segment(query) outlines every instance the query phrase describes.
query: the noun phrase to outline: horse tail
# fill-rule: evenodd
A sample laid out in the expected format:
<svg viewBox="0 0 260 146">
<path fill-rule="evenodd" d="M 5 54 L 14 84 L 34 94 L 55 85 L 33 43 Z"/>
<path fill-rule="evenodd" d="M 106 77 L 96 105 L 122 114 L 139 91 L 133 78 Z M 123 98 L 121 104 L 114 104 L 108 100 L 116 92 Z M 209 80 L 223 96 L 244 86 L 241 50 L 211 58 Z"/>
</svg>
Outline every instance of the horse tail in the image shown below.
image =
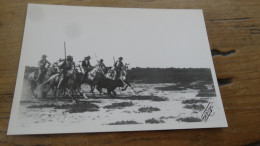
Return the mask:
<svg viewBox="0 0 260 146">
<path fill-rule="evenodd" d="M 55 74 L 53 75 L 46 81 L 39 85 L 44 85 L 48 83 L 53 80 L 55 80 L 55 78 L 60 74 Z"/>
</svg>

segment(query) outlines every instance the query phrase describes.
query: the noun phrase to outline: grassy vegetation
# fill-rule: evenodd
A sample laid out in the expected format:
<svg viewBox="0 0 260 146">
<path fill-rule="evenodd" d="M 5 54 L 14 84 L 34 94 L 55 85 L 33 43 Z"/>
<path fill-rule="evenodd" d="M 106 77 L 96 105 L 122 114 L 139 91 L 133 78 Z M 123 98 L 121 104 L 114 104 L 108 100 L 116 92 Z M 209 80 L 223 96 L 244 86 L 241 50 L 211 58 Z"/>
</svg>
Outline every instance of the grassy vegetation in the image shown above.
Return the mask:
<svg viewBox="0 0 260 146">
<path fill-rule="evenodd" d="M 206 108 L 203 106 L 205 105 L 199 104 L 200 105 L 194 104 L 190 105 L 185 105 L 184 108 L 190 109 L 194 110 L 201 111 Z"/>
<path fill-rule="evenodd" d="M 187 88 L 192 89 L 196 89 L 194 90 L 199 89 L 207 89 L 205 85 L 206 82 L 199 82 L 195 84 L 193 84 L 190 82 L 184 82 L 180 83 L 177 83 L 177 85 L 173 85 L 164 87 L 157 87 L 154 89 L 166 91 L 176 90 L 174 91 L 178 90 L 176 91 L 186 90 Z"/>
<path fill-rule="evenodd" d="M 208 101 L 203 99 L 189 99 L 187 100 L 183 100 L 182 103 L 185 104 L 190 104 L 203 103 L 208 103 Z"/>
<path fill-rule="evenodd" d="M 177 121 L 186 122 L 199 122 L 203 121 L 199 118 L 193 117 L 187 117 L 183 118 L 178 118 Z"/>
<path fill-rule="evenodd" d="M 153 118 L 151 119 L 145 120 L 145 123 L 149 124 L 153 124 L 166 123 L 164 121 L 160 119 L 161 120 L 158 120 Z"/>
<path fill-rule="evenodd" d="M 194 83 L 194 82 L 189 83 L 185 82 L 178 83 L 175 85 L 168 86 L 164 87 L 156 87 L 155 89 L 159 90 L 168 91 L 179 91 L 189 89 L 199 90 L 198 95 L 197 93 L 196 97 L 215 97 L 216 95 L 214 87 L 213 89 L 209 89 L 205 86 L 208 85 L 208 82 L 204 81 L 198 81 Z M 213 86 L 213 83 L 212 84 Z"/>
<path fill-rule="evenodd" d="M 159 118 L 162 120 L 163 119 L 172 119 L 176 117 L 171 116 L 165 117 L 163 116 Z"/>
<path fill-rule="evenodd" d="M 67 111 L 65 112 L 73 113 L 77 113 L 90 112 L 94 112 L 99 110 L 99 107 L 97 105 L 93 104 L 90 102 L 79 102 L 76 104 L 64 104 L 60 105 L 54 104 L 47 104 L 33 105 L 26 107 L 29 108 L 41 108 L 39 109 L 48 108 L 60 109 L 64 109 Z"/>
<path fill-rule="evenodd" d="M 200 89 L 197 95 L 195 96 L 198 97 L 215 97 L 216 95 L 216 93 L 214 89 Z"/>
<path fill-rule="evenodd" d="M 119 121 L 114 123 L 110 123 L 107 125 L 123 125 L 136 124 L 142 124 L 135 121 Z"/>
<path fill-rule="evenodd" d="M 137 110 L 141 113 L 152 113 L 154 111 L 160 111 L 160 109 L 156 107 L 142 107 Z"/>
<path fill-rule="evenodd" d="M 131 101 L 129 102 L 125 102 L 117 103 L 113 103 L 110 105 L 105 106 L 102 108 L 111 109 L 121 109 L 125 107 L 133 106 L 134 105 Z"/>
<path fill-rule="evenodd" d="M 165 97 L 153 96 L 141 96 L 137 95 L 139 96 L 131 96 L 127 97 L 128 99 L 135 100 L 144 100 L 159 101 L 168 101 L 169 99 Z"/>
</svg>

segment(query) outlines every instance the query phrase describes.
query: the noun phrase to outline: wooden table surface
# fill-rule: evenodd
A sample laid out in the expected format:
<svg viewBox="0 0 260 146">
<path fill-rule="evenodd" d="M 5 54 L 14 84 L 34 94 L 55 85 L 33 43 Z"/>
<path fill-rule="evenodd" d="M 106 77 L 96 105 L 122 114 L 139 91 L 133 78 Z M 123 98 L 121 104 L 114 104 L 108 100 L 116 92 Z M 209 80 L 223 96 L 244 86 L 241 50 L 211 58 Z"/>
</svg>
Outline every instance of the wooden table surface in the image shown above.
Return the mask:
<svg viewBox="0 0 260 146">
<path fill-rule="evenodd" d="M 57 4 L 61 5 L 90 6 L 119 7 L 157 8 L 178 9 L 203 9 L 206 23 L 207 30 L 217 76 L 221 86 L 220 89 L 229 127 L 220 129 L 175 130 L 163 131 L 141 132 L 126 132 L 106 133 L 84 134 L 33 135 L 34 136 L 6 136 L 12 102 L 23 36 L 27 5 L 28 0 L 0 0 L 0 145 L 81 145 L 188 145 L 192 144 L 199 145 L 255 145 L 260 144 L 260 59 L 260 0 L 161 0 L 61 0 L 37 0 L 28 2 L 34 3 Z"/>
</svg>

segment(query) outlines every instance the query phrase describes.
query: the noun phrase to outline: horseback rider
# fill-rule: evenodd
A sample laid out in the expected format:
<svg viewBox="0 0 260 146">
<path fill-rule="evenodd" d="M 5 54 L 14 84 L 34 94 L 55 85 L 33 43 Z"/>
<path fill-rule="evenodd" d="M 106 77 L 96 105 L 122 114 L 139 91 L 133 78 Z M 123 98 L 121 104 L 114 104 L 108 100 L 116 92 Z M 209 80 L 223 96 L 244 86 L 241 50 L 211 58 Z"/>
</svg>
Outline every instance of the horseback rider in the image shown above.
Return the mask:
<svg viewBox="0 0 260 146">
<path fill-rule="evenodd" d="M 86 74 L 90 71 L 92 66 L 91 67 L 90 61 L 91 57 L 89 56 L 88 56 L 83 59 L 85 60 L 83 60 L 81 65 L 83 69 L 85 74 Z"/>
<path fill-rule="evenodd" d="M 58 67 L 61 69 L 60 73 L 61 77 L 59 83 L 58 82 L 58 87 L 59 89 L 62 83 L 63 85 L 64 80 L 68 79 L 71 75 L 73 75 L 75 67 L 75 62 L 73 61 L 73 57 L 69 55 L 68 57 L 67 55 L 67 59 L 63 61 L 63 63 Z"/>
<path fill-rule="evenodd" d="M 58 62 L 54 62 L 50 67 L 51 71 L 51 75 L 55 74 L 59 72 Z"/>
<path fill-rule="evenodd" d="M 42 55 L 42 59 L 38 62 L 39 70 L 37 80 L 38 83 L 40 83 L 40 80 L 42 79 L 40 79 L 44 74 L 46 71 L 46 64 L 48 64 L 47 69 L 51 64 L 46 58 L 48 57 L 46 55 Z"/>
<path fill-rule="evenodd" d="M 96 61 L 99 63 L 95 66 L 98 66 L 102 68 L 102 69 L 106 68 L 106 66 L 103 61 L 103 59 L 98 60 L 100 61 Z"/>
<path fill-rule="evenodd" d="M 122 59 L 123 61 L 123 57 L 119 57 L 118 59 L 114 64 L 114 66 L 116 73 L 115 79 L 119 79 L 120 77 L 121 72 L 122 70 L 123 64 Z"/>
</svg>

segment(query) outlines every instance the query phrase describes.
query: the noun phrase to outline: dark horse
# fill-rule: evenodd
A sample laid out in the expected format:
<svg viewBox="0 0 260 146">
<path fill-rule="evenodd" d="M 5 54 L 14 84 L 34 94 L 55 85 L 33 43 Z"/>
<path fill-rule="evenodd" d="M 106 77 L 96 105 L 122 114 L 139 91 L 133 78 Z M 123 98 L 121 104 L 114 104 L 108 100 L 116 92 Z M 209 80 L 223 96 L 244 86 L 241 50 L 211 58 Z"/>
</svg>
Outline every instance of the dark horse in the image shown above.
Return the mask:
<svg viewBox="0 0 260 146">
<path fill-rule="evenodd" d="M 94 90 L 96 86 L 99 81 L 100 80 L 102 79 L 109 69 L 113 68 L 111 67 L 106 67 L 94 66 L 89 72 L 85 74 L 85 76 L 84 83 L 85 83 L 89 84 L 91 89 L 90 91 L 93 95 L 94 94 Z M 83 92 L 84 97 L 87 98 L 87 97 Z"/>
<path fill-rule="evenodd" d="M 81 87 L 81 86 L 84 82 L 85 75 L 83 73 L 79 72 L 75 72 L 70 76 L 68 77 L 65 83 L 65 89 L 68 90 L 68 93 L 71 98 L 73 103 L 75 103 L 75 102 L 74 98 L 76 93 L 78 92 L 78 93 L 82 94 Z"/>
<path fill-rule="evenodd" d="M 123 89 L 120 90 L 123 91 L 124 91 L 129 87 L 133 90 L 135 94 L 137 94 L 136 92 L 129 82 L 127 78 L 128 66 L 130 64 L 125 64 L 122 66 L 122 70 L 121 71 L 118 79 L 120 79 L 124 84 L 125 85 Z M 115 71 L 116 70 L 111 68 L 108 72 L 108 74 L 106 74 L 106 78 L 107 78 L 111 79 L 116 80 L 116 76 L 117 76 Z"/>
</svg>

